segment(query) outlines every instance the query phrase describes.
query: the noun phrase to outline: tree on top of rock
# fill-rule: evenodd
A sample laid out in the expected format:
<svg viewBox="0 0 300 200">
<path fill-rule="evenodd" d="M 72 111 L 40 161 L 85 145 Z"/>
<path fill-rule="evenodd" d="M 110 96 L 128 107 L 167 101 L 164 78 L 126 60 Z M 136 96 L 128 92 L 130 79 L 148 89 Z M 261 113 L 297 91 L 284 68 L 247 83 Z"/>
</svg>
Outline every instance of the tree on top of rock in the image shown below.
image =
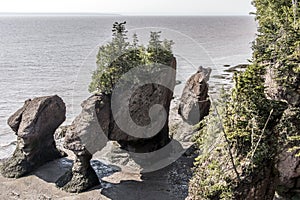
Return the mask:
<svg viewBox="0 0 300 200">
<path fill-rule="evenodd" d="M 125 27 L 126 22 L 119 23 L 115 22 L 112 29 L 112 40 L 106 44 L 99 47 L 99 50 L 97 56 L 97 69 L 93 72 L 92 76 L 92 80 L 89 86 L 89 92 L 96 93 L 100 93 L 111 94 L 112 91 L 115 85 L 122 75 L 127 72 L 131 69 L 138 66 L 149 65 L 154 63 L 158 63 L 162 64 L 169 65 L 171 60 L 173 56 L 172 50 L 172 46 L 175 42 L 167 40 L 160 41 L 160 32 L 151 32 L 149 44 L 146 49 L 143 45 L 139 45 L 137 34 L 134 34 L 132 43 L 129 42 L 127 36 L 127 31 Z"/>
</svg>

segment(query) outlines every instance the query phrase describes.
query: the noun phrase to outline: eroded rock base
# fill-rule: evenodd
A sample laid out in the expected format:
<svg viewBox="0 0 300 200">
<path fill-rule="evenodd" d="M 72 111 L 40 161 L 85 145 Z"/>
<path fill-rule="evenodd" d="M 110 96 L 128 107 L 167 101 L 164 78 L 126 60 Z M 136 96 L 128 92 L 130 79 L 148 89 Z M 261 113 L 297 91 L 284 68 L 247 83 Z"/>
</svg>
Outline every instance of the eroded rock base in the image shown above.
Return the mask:
<svg viewBox="0 0 300 200">
<path fill-rule="evenodd" d="M 72 168 L 56 181 L 56 186 L 64 190 L 65 191 L 73 193 L 77 193 L 85 191 L 95 186 L 100 185 L 99 179 L 96 173 L 90 164 L 90 161 L 92 157 L 91 155 L 89 156 L 83 155 L 85 156 L 78 156 Z"/>
<path fill-rule="evenodd" d="M 21 148 L 17 147 L 12 157 L 4 162 L 0 168 L 1 173 L 4 177 L 11 178 L 19 178 L 31 172 L 37 168 L 50 161 L 64 157 L 67 155 L 63 152 L 58 151 L 56 148 L 48 149 L 42 153 L 37 156 L 34 160 L 30 161 L 28 161 L 28 159 L 20 149 Z"/>
</svg>

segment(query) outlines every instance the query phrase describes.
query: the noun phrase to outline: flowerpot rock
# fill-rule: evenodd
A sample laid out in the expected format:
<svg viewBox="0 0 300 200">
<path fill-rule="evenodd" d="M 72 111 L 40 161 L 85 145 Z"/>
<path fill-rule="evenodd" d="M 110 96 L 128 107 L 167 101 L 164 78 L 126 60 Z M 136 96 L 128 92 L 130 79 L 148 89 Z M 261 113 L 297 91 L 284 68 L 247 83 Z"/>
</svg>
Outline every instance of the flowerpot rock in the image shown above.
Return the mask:
<svg viewBox="0 0 300 200">
<path fill-rule="evenodd" d="M 17 145 L 12 157 L 4 162 L 0 169 L 3 176 L 11 178 L 17 178 L 25 175 L 31 172 L 38 167 L 48 162 L 61 157 L 65 155 L 65 154 L 57 149 L 53 136 L 56 129 L 63 123 L 65 119 L 66 108 L 62 99 L 56 95 L 52 96 L 39 97 L 27 100 L 23 106 L 8 119 L 8 124 L 17 136 Z"/>
</svg>

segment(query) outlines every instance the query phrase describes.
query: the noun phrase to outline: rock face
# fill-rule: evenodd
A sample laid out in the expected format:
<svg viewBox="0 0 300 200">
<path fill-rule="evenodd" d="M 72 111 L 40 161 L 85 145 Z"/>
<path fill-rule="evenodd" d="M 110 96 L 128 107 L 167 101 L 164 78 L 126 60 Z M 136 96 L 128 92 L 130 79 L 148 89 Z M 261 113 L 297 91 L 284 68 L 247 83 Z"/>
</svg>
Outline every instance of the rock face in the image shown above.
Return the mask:
<svg viewBox="0 0 300 200">
<path fill-rule="evenodd" d="M 299 140 L 294 142 L 290 141 L 288 143 L 280 144 L 280 150 L 278 154 L 275 167 L 278 172 L 278 184 L 276 190 L 278 194 L 281 198 L 290 199 L 295 199 L 300 198 L 300 157 L 295 156 L 300 151 L 289 151 L 289 149 L 295 146 L 300 146 Z M 300 108 L 290 107 L 285 110 L 281 119 L 275 129 L 275 131 L 281 135 L 285 135 L 287 137 L 295 136 L 299 135 L 300 129 Z"/>
<path fill-rule="evenodd" d="M 170 103 L 173 97 L 173 92 L 176 81 L 176 73 L 168 74 L 160 73 L 159 74 L 152 83 L 138 87 L 129 97 L 127 93 L 120 94 L 119 99 L 128 99 L 128 104 L 123 106 L 119 106 L 118 112 L 111 117 L 113 120 L 110 127 L 108 138 L 115 141 L 119 142 L 122 148 L 132 152 L 137 152 L 142 153 L 151 152 L 161 148 L 170 142 L 169 134 L 168 119 L 169 117 Z M 154 126 L 161 127 L 161 129 L 158 133 L 151 137 L 145 137 L 139 134 L 137 138 L 130 133 L 129 134 L 122 130 L 116 121 L 120 120 L 126 122 L 123 113 L 127 110 L 126 105 L 129 109 L 130 117 L 135 124 L 139 126 L 146 126 L 150 124 Z M 151 121 L 150 110 L 155 105 L 163 106 L 160 109 L 155 111 Z M 170 63 L 170 67 L 176 72 L 176 60 L 174 57 Z M 169 88 L 156 84 L 156 82 L 162 80 L 169 85 Z M 126 124 L 126 125 L 130 132 L 136 130 L 130 123 Z M 156 120 L 160 117 L 165 118 L 165 121 Z M 97 118 L 101 119 L 101 116 Z"/>
<path fill-rule="evenodd" d="M 291 77 L 295 77 L 288 81 L 289 85 L 282 85 L 277 81 L 278 73 L 280 66 L 278 63 L 273 66 L 267 68 L 265 78 L 265 94 L 269 99 L 279 101 L 283 101 L 287 103 L 288 107 L 284 112 L 280 120 L 274 129 L 274 133 L 281 136 L 286 142 L 288 137 L 295 136 L 299 135 L 300 129 L 300 79 L 299 74 L 289 70 Z M 300 157 L 296 157 L 297 151 L 289 152 L 289 149 L 296 146 L 300 147 L 299 140 L 294 142 L 289 141 L 289 143 L 279 144 L 277 159 L 275 164 L 275 168 L 278 172 L 278 182 L 277 186 L 276 191 L 280 199 L 295 199 L 300 198 Z"/>
<path fill-rule="evenodd" d="M 273 199 L 274 195 L 275 187 L 276 189 L 277 179 L 276 175 L 274 172 L 270 167 L 266 167 L 262 168 L 259 174 L 256 174 L 251 177 L 251 183 L 247 180 L 239 184 L 239 187 L 237 191 L 235 191 L 235 199 L 240 199 L 249 200 L 260 199 L 269 200 Z"/>
<path fill-rule="evenodd" d="M 276 79 L 279 75 L 277 74 L 279 70 L 278 69 L 280 68 L 280 64 L 275 64 L 274 66 L 270 67 L 267 68 L 265 78 L 265 92 L 266 96 L 273 100 L 284 101 L 288 102 L 289 105 L 296 107 L 300 107 L 300 73 L 296 73 L 291 70 L 289 76 L 294 78 L 289 78 L 292 80 L 289 80 L 289 85 L 287 86 L 280 85 Z"/>
<path fill-rule="evenodd" d="M 22 176 L 30 172 L 36 168 L 48 162 L 63 156 L 64 154 L 56 149 L 56 147 L 53 135 L 56 129 L 64 122 L 66 110 L 65 105 L 62 99 L 56 95 L 54 96 L 39 97 L 31 100 L 30 99 L 25 102 L 24 106 L 11 116 L 8 120 L 8 124 L 17 135 L 17 146 L 12 158 L 11 158 L 4 163 L 1 169 L 1 173 L 6 177 L 17 178 Z"/>
<path fill-rule="evenodd" d="M 179 109 L 178 112 L 182 117 L 185 121 L 192 125 L 194 125 L 200 122 L 204 117 L 208 115 L 211 103 L 209 99 L 208 92 L 208 86 L 207 81 L 209 80 L 209 76 L 211 71 L 211 69 L 206 69 L 202 67 L 199 67 L 198 71 L 188 79 L 184 88 L 180 101 Z"/>
<path fill-rule="evenodd" d="M 135 91 L 130 100 L 129 107 L 129 111 L 133 121 L 140 126 L 145 126 L 152 123 L 149 114 L 149 110 L 153 105 L 158 104 L 163 106 L 166 112 L 169 113 L 170 102 L 172 98 L 173 92 L 159 85 L 154 84 L 150 84 L 141 87 Z M 163 127 L 155 136 L 148 138 L 138 138 L 128 134 L 122 130 L 121 130 L 115 120 L 113 121 L 111 129 L 108 136 L 110 140 L 118 141 L 122 147 L 120 147 L 133 152 L 145 153 L 154 151 L 164 146 L 170 141 L 169 136 L 168 118 L 169 114 L 165 115 L 166 120 L 164 124 L 157 125 Z M 122 110 L 121 108 L 115 117 L 122 117 Z M 133 128 L 130 130 L 134 130 Z"/>
<path fill-rule="evenodd" d="M 277 193 L 282 197 L 289 199 L 296 198 L 296 195 L 299 199 L 300 195 L 299 193 L 300 183 L 300 158 L 295 156 L 296 152 L 288 152 L 288 149 L 284 149 L 279 155 L 279 160 L 277 165 L 277 169 L 279 173 L 279 180 L 277 188 Z M 298 190 L 298 195 L 297 193 Z"/>
</svg>

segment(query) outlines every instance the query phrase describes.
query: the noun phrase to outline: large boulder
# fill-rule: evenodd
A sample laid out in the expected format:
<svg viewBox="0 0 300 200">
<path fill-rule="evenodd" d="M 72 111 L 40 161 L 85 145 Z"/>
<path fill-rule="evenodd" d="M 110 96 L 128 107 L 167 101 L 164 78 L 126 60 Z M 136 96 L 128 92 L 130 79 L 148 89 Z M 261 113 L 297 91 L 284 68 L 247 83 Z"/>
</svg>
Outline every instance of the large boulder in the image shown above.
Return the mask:
<svg viewBox="0 0 300 200">
<path fill-rule="evenodd" d="M 199 67 L 198 71 L 188 79 L 184 88 L 180 101 L 178 112 L 182 117 L 185 121 L 192 125 L 194 125 L 200 122 L 203 118 L 209 114 L 209 111 L 211 103 L 209 99 L 208 90 L 208 86 L 207 82 L 209 79 L 209 77 L 211 70 L 210 68 L 206 69 L 202 67 Z"/>
<path fill-rule="evenodd" d="M 32 171 L 36 168 L 52 160 L 62 157 L 64 153 L 57 150 L 53 135 L 56 129 L 63 123 L 65 119 L 66 108 L 62 99 L 56 95 L 54 96 L 39 97 L 31 100 L 27 100 L 22 108 L 21 108 L 8 119 L 8 124 L 17 135 L 17 144 L 16 149 L 12 157 L 3 163 L 1 168 L 1 172 L 5 177 L 18 178 Z"/>
</svg>

